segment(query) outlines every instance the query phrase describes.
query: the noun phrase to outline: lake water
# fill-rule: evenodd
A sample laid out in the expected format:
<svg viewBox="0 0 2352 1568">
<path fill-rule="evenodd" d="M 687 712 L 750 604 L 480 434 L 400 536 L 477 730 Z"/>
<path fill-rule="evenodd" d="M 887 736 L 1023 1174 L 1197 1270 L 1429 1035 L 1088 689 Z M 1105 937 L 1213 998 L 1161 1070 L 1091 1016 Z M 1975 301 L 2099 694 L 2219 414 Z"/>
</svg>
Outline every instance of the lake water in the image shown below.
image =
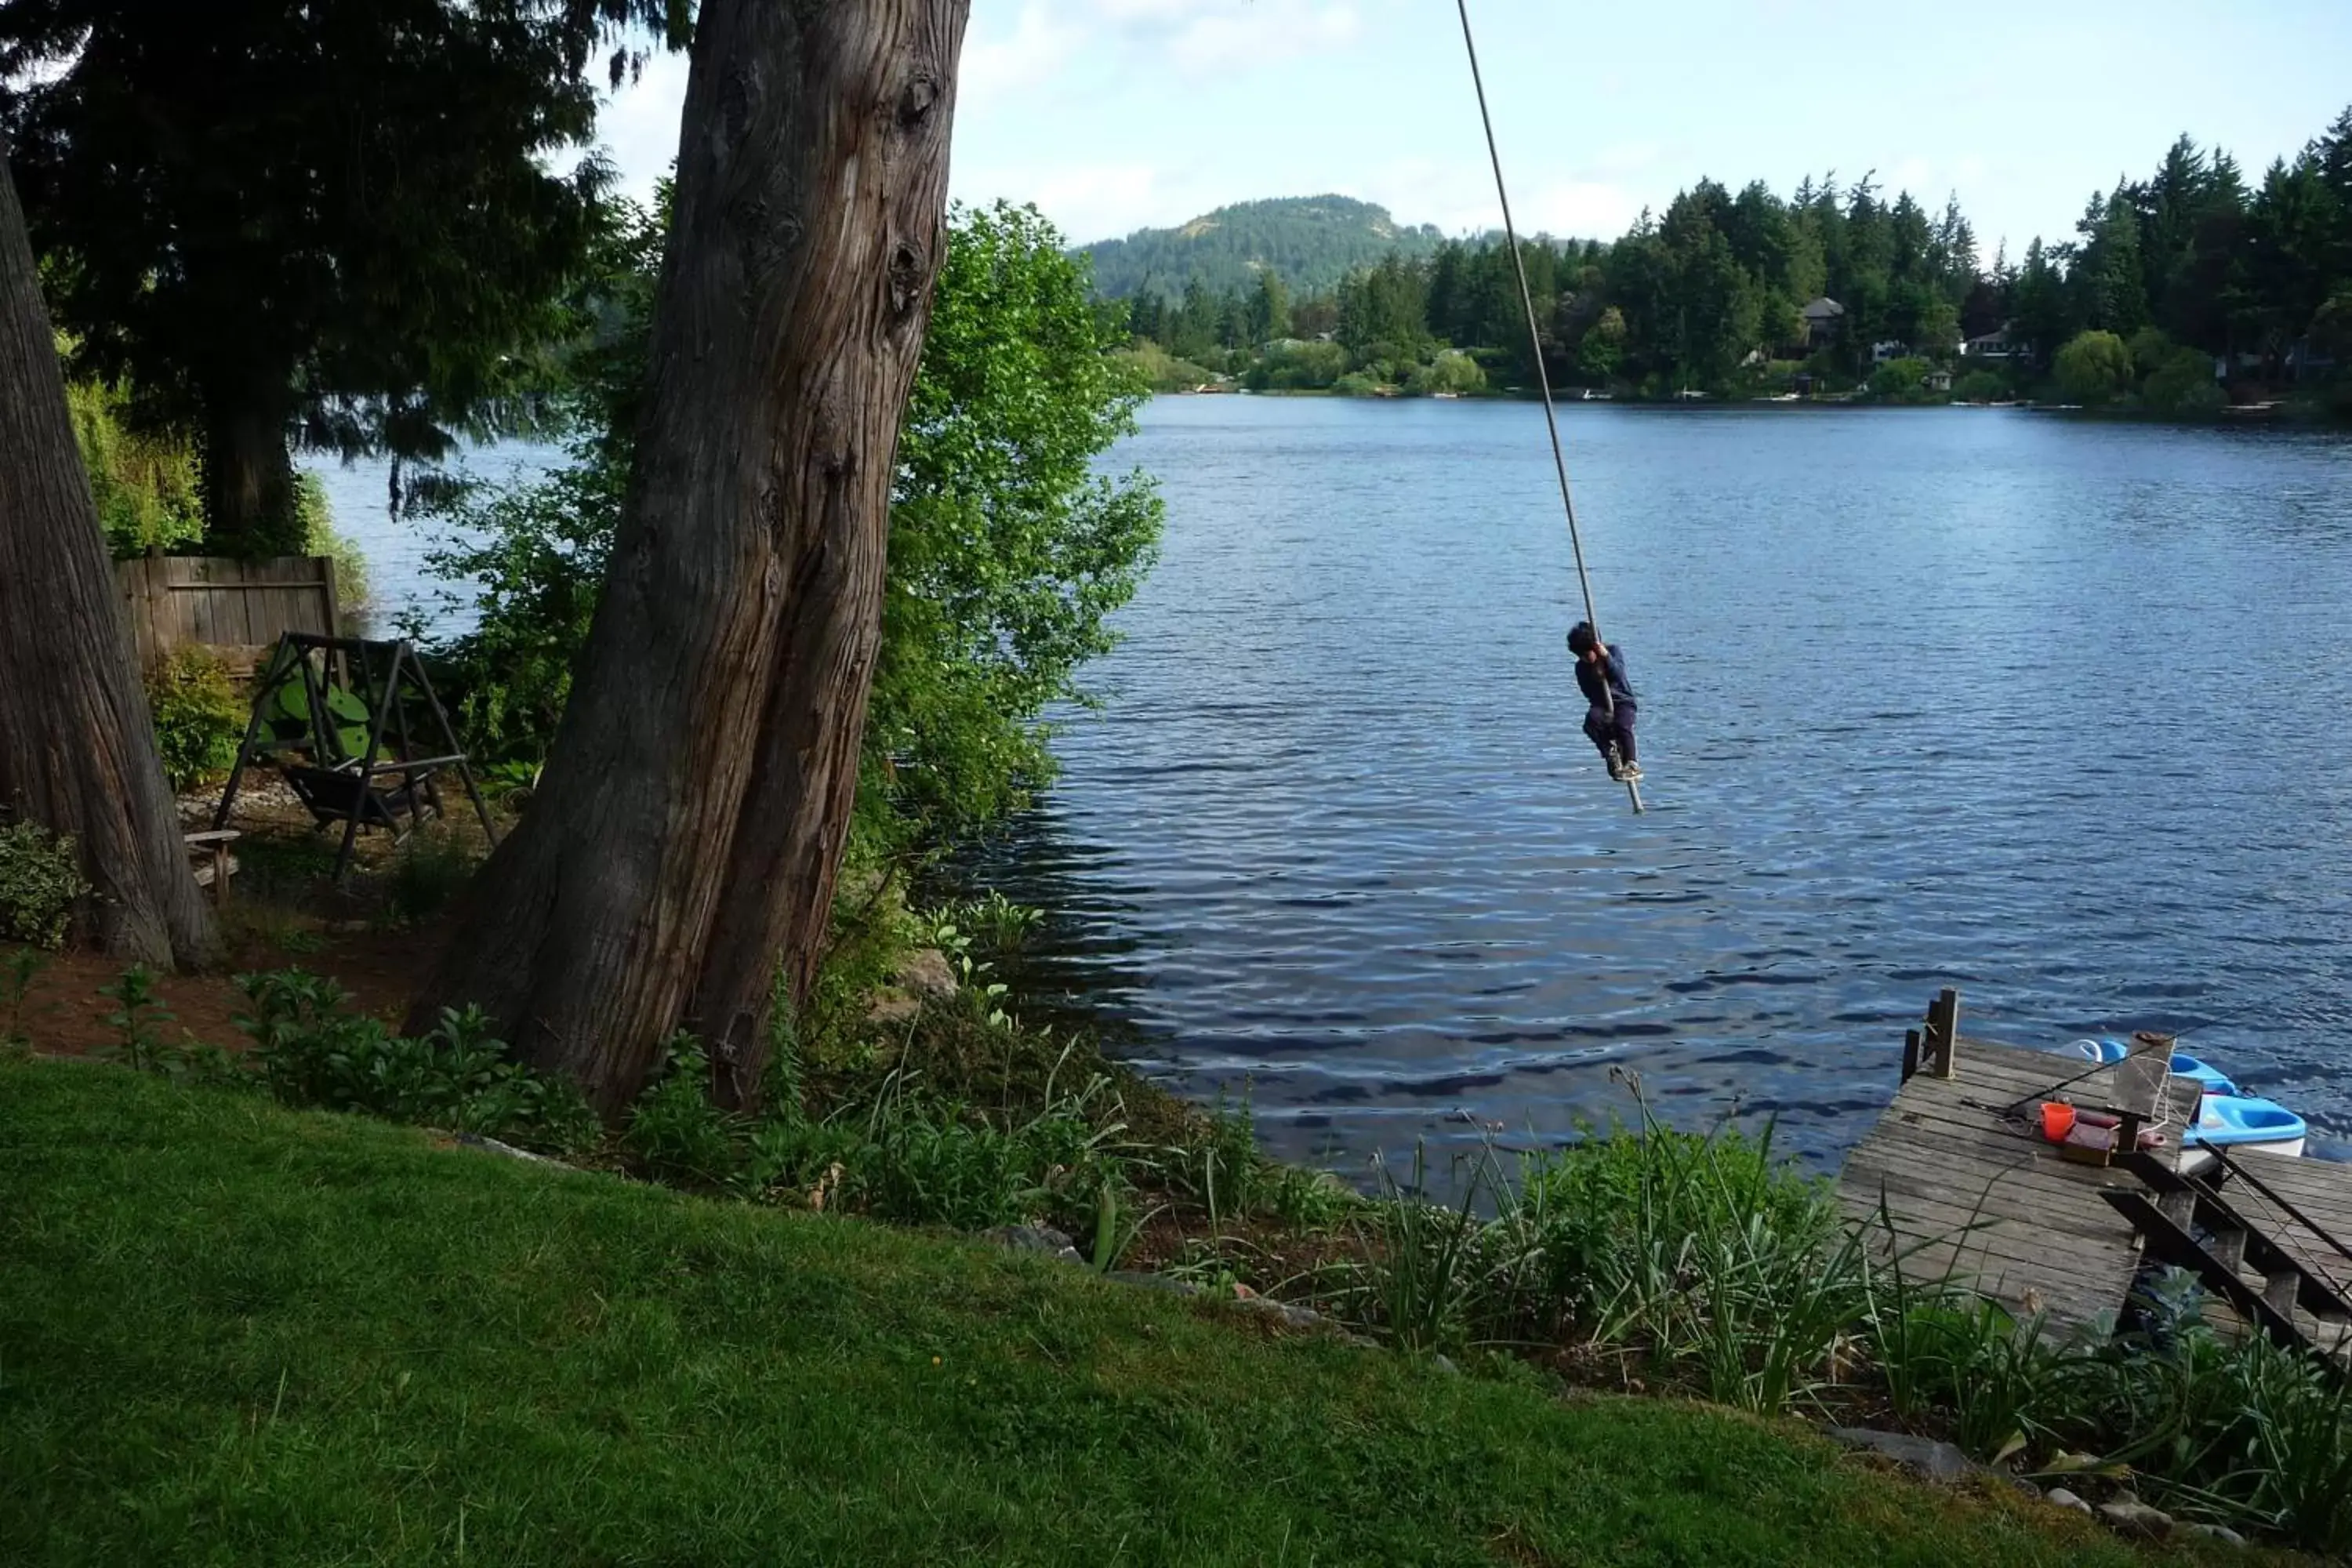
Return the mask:
<svg viewBox="0 0 2352 1568">
<path fill-rule="evenodd" d="M 1053 911 L 1036 980 L 1123 1018 L 1130 1051 L 1199 1093 L 1246 1090 L 1276 1150 L 1349 1164 L 1372 1149 L 1475 1139 L 1480 1121 L 1542 1138 L 1631 1107 L 1612 1069 L 1632 1069 L 1670 1120 L 1700 1126 L 1727 1110 L 1777 1114 L 1782 1138 L 1827 1161 L 1861 1135 L 1895 1089 L 1902 1033 L 1941 984 L 1961 987 L 1970 1029 L 2029 1044 L 2149 1026 L 2181 1031 L 2228 1071 L 2310 1116 L 2326 1150 L 2352 1135 L 2352 444 L 2330 436 L 2083 422 L 2011 411 L 1567 408 L 1562 416 L 1604 631 L 1626 650 L 1639 694 L 1650 815 L 1634 817 L 1584 740 L 1562 633 L 1580 613 L 1538 409 L 1511 404 L 1161 398 L 1116 458 L 1159 475 L 1170 507 L 1163 561 L 1120 622 L 1127 642 L 1091 673 L 1107 704 L 1060 737 L 1063 781 L 986 867 L 1006 890 Z"/>
</svg>

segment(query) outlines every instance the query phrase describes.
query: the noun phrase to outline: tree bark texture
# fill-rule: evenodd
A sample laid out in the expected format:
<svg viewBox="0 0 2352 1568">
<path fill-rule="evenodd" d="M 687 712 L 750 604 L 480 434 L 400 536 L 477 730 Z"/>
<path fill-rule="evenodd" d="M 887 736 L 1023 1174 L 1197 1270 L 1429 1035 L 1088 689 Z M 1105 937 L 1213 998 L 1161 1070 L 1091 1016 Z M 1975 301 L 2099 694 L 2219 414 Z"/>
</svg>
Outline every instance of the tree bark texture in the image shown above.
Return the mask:
<svg viewBox="0 0 2352 1568">
<path fill-rule="evenodd" d="M 608 1115 L 635 1097 L 672 1031 L 692 1026 L 710 1046 L 719 1091 L 737 1103 L 754 1100 L 765 1061 L 768 1003 L 780 962 L 798 998 L 814 977 L 856 784 L 861 731 L 877 653 L 897 430 L 918 364 L 941 248 L 954 78 L 970 0 L 704 0 L 698 16 L 681 134 L 674 225 L 652 322 L 650 368 L 632 479 L 604 589 L 538 798 L 482 872 L 463 921 L 411 1016 L 420 1027 L 444 1005 L 480 1003 L 526 1062 L 572 1076 Z"/>
<path fill-rule="evenodd" d="M 294 470 L 288 441 L 289 416 L 268 397 L 238 399 L 217 389 L 208 389 L 202 455 L 202 477 L 205 548 L 210 553 L 248 559 L 306 553 L 307 542 L 298 507 Z"/>
<path fill-rule="evenodd" d="M 114 575 L 74 436 L 62 374 L 21 207 L 0 148 L 0 819 L 31 821 L 75 837 L 85 879 L 97 889 L 77 914 L 77 935 L 114 956 L 158 966 L 198 965 L 213 952 L 211 920 L 189 867 Z"/>
</svg>

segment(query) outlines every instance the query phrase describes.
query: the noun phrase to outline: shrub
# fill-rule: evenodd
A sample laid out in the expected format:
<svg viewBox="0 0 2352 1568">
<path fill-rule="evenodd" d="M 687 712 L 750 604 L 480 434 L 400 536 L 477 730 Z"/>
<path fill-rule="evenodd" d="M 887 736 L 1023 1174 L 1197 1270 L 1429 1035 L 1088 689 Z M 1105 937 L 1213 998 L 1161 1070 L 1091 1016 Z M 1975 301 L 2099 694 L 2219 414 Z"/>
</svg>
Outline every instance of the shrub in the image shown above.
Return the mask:
<svg viewBox="0 0 2352 1568">
<path fill-rule="evenodd" d="M 1347 351 L 1335 342 L 1287 341 L 1275 344 L 1249 372 L 1244 384 L 1255 390 L 1297 391 L 1328 389 L 1349 369 Z"/>
<path fill-rule="evenodd" d="M 1978 370 L 1962 376 L 1954 385 L 1952 396 L 1956 402 L 1981 404 L 2000 400 L 2008 395 L 2008 387 L 2003 378 L 1996 373 L 1987 370 Z"/>
<path fill-rule="evenodd" d="M 1429 363 L 1414 366 L 1404 380 L 1405 390 L 1410 394 L 1423 395 L 1444 393 L 1458 394 L 1483 391 L 1487 384 L 1485 371 L 1471 355 L 1454 348 L 1441 351 Z"/>
<path fill-rule="evenodd" d="M 2226 396 L 2216 384 L 2211 357 L 2193 348 L 2168 348 L 2155 360 L 2142 389 L 2145 404 L 2151 412 L 2173 418 L 2204 417 L 2219 413 L 2226 404 Z"/>
<path fill-rule="evenodd" d="M 289 1105 L 366 1112 L 394 1120 L 479 1133 L 559 1153 L 572 1153 L 593 1145 L 602 1128 L 584 1099 L 570 1081 L 543 1077 L 509 1059 L 478 1009 L 445 1010 L 436 1027 L 422 1037 L 396 1037 L 381 1021 L 344 1012 L 345 994 L 332 981 L 294 970 L 238 977 L 254 1011 L 236 1022 L 254 1042 L 253 1056 L 264 1081 L 276 1097 Z"/>
<path fill-rule="evenodd" d="M 74 839 L 69 836 L 52 833 L 35 822 L 0 823 L 0 938 L 47 949 L 62 947 L 77 903 L 94 889 L 81 875 Z"/>
<path fill-rule="evenodd" d="M 2102 405 L 2129 391 L 2135 383 L 2135 369 L 2132 353 L 2120 337 L 2104 331 L 2088 331 L 2079 334 L 2059 350 L 2054 364 L 2054 373 L 2062 392 L 2069 400 L 2088 406 Z"/>
<path fill-rule="evenodd" d="M 714 1105 L 709 1095 L 710 1070 L 708 1055 L 694 1037 L 680 1032 L 667 1043 L 657 1075 L 633 1105 L 623 1138 L 624 1146 L 655 1177 L 715 1186 L 734 1179 L 744 1162 L 739 1121 Z"/>
<path fill-rule="evenodd" d="M 1872 396 L 1884 401 L 1905 402 L 1923 401 L 1927 395 L 1924 383 L 1931 366 L 1925 359 L 1906 357 L 1889 361 L 1874 370 L 1866 384 Z"/>
<path fill-rule="evenodd" d="M 180 649 L 146 677 L 146 689 L 158 748 L 169 783 L 175 792 L 185 792 L 227 773 L 234 764 L 249 713 L 221 660 L 207 648 L 192 645 Z"/>
</svg>

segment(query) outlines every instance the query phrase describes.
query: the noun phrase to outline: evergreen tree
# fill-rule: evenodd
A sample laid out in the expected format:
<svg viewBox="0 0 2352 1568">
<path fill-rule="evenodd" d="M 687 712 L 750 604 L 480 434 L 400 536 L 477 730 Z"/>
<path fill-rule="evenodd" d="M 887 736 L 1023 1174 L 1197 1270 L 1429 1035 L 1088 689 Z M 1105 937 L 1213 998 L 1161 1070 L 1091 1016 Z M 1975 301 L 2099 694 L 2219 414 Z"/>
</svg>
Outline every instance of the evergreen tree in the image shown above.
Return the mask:
<svg viewBox="0 0 2352 1568">
<path fill-rule="evenodd" d="M 0 14 L 0 119 L 12 141 L 31 232 L 57 283 L 51 305 L 89 372 L 134 383 L 152 415 L 200 438 L 209 545 L 230 553 L 273 553 L 300 546 L 289 437 L 341 449 L 437 458 L 457 436 L 514 425 L 529 396 L 533 349 L 566 325 L 557 304 L 595 237 L 606 166 L 590 158 L 559 176 L 548 161 L 593 132 L 597 84 L 591 61 L 630 24 L 650 24 L 683 39 L 687 0 L 12 0 Z M 632 63 L 625 49 L 609 58 L 615 76 Z"/>
</svg>

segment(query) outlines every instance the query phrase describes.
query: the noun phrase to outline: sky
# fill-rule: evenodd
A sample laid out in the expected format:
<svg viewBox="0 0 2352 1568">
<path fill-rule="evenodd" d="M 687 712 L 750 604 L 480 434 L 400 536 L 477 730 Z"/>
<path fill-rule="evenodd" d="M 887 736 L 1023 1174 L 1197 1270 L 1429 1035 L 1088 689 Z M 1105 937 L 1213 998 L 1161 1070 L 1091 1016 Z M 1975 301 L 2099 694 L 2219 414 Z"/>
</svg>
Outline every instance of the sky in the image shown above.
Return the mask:
<svg viewBox="0 0 2352 1568">
<path fill-rule="evenodd" d="M 2235 153 L 2251 176 L 2315 136 L 2352 101 L 2352 0 L 1990 0 L 1930 7 L 1845 0 L 1699 0 L 1602 6 L 1544 0 L 1470 0 L 1519 226 L 1565 237 L 1612 238 L 1703 175 L 1737 187 L 1759 176 L 1785 195 L 1807 174 L 1875 177 L 1937 209 L 1957 194 L 1988 259 L 2004 237 L 2014 258 L 2032 236 L 2068 237 L 2091 193 L 2148 172 L 2179 132 Z M 1453 0 L 975 0 L 961 68 L 950 188 L 959 200 L 1033 202 L 1078 244 L 1181 222 L 1235 200 L 1335 192 L 1384 205 L 1399 220 L 1467 235 L 1499 224 Z M 646 193 L 672 159 L 687 71 L 683 56 L 657 59 L 609 106 L 600 132 L 632 190 Z"/>
</svg>

